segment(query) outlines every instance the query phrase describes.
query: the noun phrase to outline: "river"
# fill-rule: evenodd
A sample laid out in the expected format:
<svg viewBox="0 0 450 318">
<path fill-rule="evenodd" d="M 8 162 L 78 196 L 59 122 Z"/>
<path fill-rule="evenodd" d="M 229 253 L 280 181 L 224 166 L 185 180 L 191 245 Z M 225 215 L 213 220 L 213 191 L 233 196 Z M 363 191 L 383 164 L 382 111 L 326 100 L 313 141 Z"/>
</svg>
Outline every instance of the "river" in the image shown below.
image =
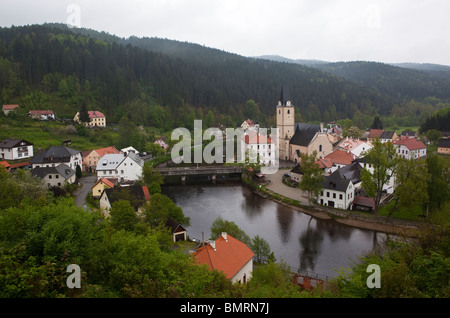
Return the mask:
<svg viewBox="0 0 450 318">
<path fill-rule="evenodd" d="M 282 260 L 288 264 L 293 271 L 307 272 L 313 272 L 330 277 L 338 276 L 336 269 L 349 267 L 362 255 L 368 251 L 372 251 L 377 242 L 383 242 L 386 234 L 374 231 L 359 229 L 341 224 L 335 221 L 318 219 L 267 199 L 261 198 L 245 186 L 239 183 L 229 184 L 195 184 L 183 186 L 163 186 L 163 194 L 167 195 L 181 208 L 186 216 L 190 217 L 191 225 L 186 229 L 190 238 L 202 239 L 202 232 L 206 240 L 210 238 L 210 226 L 217 217 L 234 222 L 251 238 L 258 235 L 268 242 L 277 260 Z"/>
</svg>

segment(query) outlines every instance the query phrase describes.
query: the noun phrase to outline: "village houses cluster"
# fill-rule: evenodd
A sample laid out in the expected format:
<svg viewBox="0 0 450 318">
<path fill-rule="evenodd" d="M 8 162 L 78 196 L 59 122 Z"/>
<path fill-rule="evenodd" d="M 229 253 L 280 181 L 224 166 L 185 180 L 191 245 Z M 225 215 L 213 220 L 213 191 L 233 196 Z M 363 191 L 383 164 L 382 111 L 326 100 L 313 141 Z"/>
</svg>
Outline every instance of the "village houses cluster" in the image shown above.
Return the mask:
<svg viewBox="0 0 450 318">
<path fill-rule="evenodd" d="M 283 86 L 276 110 L 276 125 L 279 134 L 276 138 L 260 128 L 258 123 L 247 118 L 240 126 L 244 132 L 241 142 L 241 152 L 244 156 L 252 154 L 257 156 L 261 165 L 270 166 L 280 160 L 293 163 L 295 167 L 290 171 L 290 182 L 298 183 L 302 178 L 301 154 L 317 154 L 316 162 L 324 172 L 325 180 L 317 202 L 322 205 L 342 209 L 357 209 L 370 212 L 374 207 L 373 199 L 362 196 L 361 181 L 361 172 L 363 168 L 371 171 L 371 167 L 364 160 L 364 154 L 373 147 L 373 142 L 377 137 L 383 143 L 392 141 L 399 157 L 413 160 L 426 157 L 426 145 L 417 139 L 417 133 L 406 131 L 399 136 L 396 132 L 379 129 L 367 130 L 362 138 L 356 139 L 342 136 L 342 128 L 332 123 L 327 125 L 319 124 L 295 123 L 295 107 L 289 96 L 288 89 Z M 96 174 L 97 180 L 92 189 L 92 197 L 99 199 L 99 206 L 106 216 L 114 201 L 118 198 L 116 194 L 124 189 L 140 203 L 132 205 L 137 213 L 141 212 L 143 202 L 150 202 L 150 194 L 147 186 L 138 185 L 136 181 L 141 177 L 144 165 L 144 158 L 132 146 L 118 150 L 114 146 L 86 151 L 75 150 L 65 145 L 53 146 L 34 155 L 33 142 L 21 139 L 8 138 L 0 142 L 0 162 L 10 173 L 22 168 L 31 169 L 32 175 L 39 177 L 49 187 L 59 187 L 76 182 L 76 170 L 78 165 L 83 171 L 88 171 Z M 198 264 L 205 264 L 212 270 L 216 269 L 223 272 L 232 282 L 246 283 L 252 276 L 254 254 L 248 246 L 224 232 L 218 239 L 205 242 L 193 253 Z M 174 241 L 187 239 L 187 232 L 180 224 L 169 218 L 166 224 L 171 230 Z M 98 111 L 89 111 L 89 121 L 87 127 L 106 127 L 106 119 L 104 114 Z M 28 115 L 37 120 L 52 120 L 56 117 L 52 110 L 31 110 Z M 450 154 L 450 143 L 448 139 L 441 139 L 438 144 L 438 153 Z M 19 105 L 3 105 L 2 110 L 5 115 L 18 110 Z M 396 180 L 392 179 L 383 187 L 387 194 L 393 193 Z M 154 141 L 166 151 L 168 146 L 162 137 Z M 72 120 L 79 123 L 79 112 Z"/>
</svg>

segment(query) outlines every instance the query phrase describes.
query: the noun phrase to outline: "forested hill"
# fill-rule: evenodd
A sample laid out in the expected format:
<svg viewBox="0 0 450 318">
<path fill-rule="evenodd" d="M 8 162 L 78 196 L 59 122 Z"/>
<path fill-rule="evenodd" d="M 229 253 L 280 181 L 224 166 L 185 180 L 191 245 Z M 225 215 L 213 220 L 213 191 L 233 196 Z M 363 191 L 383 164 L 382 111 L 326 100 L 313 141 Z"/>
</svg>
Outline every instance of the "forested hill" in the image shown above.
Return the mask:
<svg viewBox="0 0 450 318">
<path fill-rule="evenodd" d="M 164 129 L 192 125 L 194 118 L 204 118 L 211 110 L 214 124 L 236 125 L 249 116 L 263 122 L 273 122 L 274 110 L 283 83 L 289 85 L 291 97 L 304 120 L 313 121 L 352 118 L 356 112 L 371 115 L 378 112 L 387 116 L 395 104 L 400 104 L 412 96 L 420 100 L 432 96 L 444 99 L 450 97 L 450 87 L 444 79 L 421 78 L 426 89 L 421 90 L 407 82 L 404 87 L 391 89 L 389 85 L 384 89 L 365 81 L 353 81 L 317 69 L 299 65 L 249 58 L 196 44 L 153 38 L 135 38 L 124 39 L 106 33 L 83 29 L 69 29 L 62 25 L 34 25 L 0 29 L 0 90 L 2 103 L 20 102 L 25 108 L 52 108 L 61 116 L 72 117 L 84 102 L 89 108 L 104 111 L 112 121 L 117 121 L 125 114 L 138 124 L 152 125 Z M 259 107 L 250 112 L 243 107 L 248 99 L 254 99 Z M 391 74 L 379 75 L 389 79 Z M 402 82 L 400 75 L 393 79 Z M 418 76 L 418 71 L 410 76 Z"/>
</svg>

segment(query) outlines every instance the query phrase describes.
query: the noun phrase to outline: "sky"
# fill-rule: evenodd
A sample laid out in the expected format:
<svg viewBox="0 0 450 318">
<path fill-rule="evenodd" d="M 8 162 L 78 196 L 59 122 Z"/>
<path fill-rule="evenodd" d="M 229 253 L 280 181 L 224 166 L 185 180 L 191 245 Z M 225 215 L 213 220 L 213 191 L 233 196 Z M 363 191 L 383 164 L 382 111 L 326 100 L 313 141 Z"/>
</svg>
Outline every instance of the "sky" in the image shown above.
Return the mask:
<svg viewBox="0 0 450 318">
<path fill-rule="evenodd" d="M 156 37 L 191 42 L 245 56 L 278 55 L 293 59 L 315 59 L 333 62 L 362 60 L 388 63 L 411 62 L 450 65 L 450 25 L 447 20 L 450 10 L 450 1 L 446 0 L 223 0 L 99 0 L 95 1 L 81 0 L 52 0 L 44 1 L 0 0 L 0 26 L 5 27 L 56 22 L 102 31 L 122 37 L 136 36 L 141 37 Z"/>
</svg>

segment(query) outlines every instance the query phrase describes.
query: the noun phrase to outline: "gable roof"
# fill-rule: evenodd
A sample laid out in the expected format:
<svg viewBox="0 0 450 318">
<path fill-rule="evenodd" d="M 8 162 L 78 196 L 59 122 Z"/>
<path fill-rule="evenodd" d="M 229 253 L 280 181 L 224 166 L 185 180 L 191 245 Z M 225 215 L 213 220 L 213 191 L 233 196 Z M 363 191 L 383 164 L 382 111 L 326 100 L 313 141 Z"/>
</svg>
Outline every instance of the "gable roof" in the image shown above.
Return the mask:
<svg viewBox="0 0 450 318">
<path fill-rule="evenodd" d="M 304 174 L 301 168 L 300 164 L 298 164 L 289 172 L 294 173 L 300 174 L 302 175 Z"/>
<path fill-rule="evenodd" d="M 109 146 L 111 147 L 107 147 L 98 149 L 94 149 L 93 151 L 97 151 L 96 152 L 100 157 L 102 157 L 107 154 L 117 154 L 121 153 L 113 146 Z"/>
<path fill-rule="evenodd" d="M 89 118 L 105 118 L 105 115 L 102 113 L 98 111 L 88 111 Z"/>
<path fill-rule="evenodd" d="M 118 200 L 123 199 L 122 194 L 129 194 L 129 198 L 131 198 L 130 204 L 134 207 L 135 210 L 142 206 L 144 202 L 150 200 L 150 195 L 147 186 L 133 185 L 134 186 L 120 187 L 116 187 L 104 189 L 102 196 L 106 195 L 110 204 L 111 205 Z"/>
<path fill-rule="evenodd" d="M 369 131 L 368 138 L 373 138 L 380 137 L 382 134 L 384 130 L 382 129 L 370 129 Z"/>
<path fill-rule="evenodd" d="M 324 157 L 325 160 L 329 160 L 334 164 L 348 165 L 352 163 L 353 160 L 355 159 L 353 154 L 344 150 L 336 150 Z"/>
<path fill-rule="evenodd" d="M 22 146 L 20 145 L 23 141 L 25 146 L 33 145 L 33 144 L 23 139 L 19 139 L 7 138 L 7 139 L 0 141 L 0 148 L 12 148 Z"/>
<path fill-rule="evenodd" d="M 31 172 L 32 175 L 40 177 L 42 179 L 48 175 L 49 174 L 58 174 L 62 176 L 66 180 L 72 177 L 75 173 L 75 171 L 65 164 L 61 164 L 56 167 L 40 167 L 34 168 Z"/>
<path fill-rule="evenodd" d="M 34 115 L 54 115 L 54 114 L 53 110 L 31 110 L 30 109 L 29 114 L 33 116 Z"/>
<path fill-rule="evenodd" d="M 70 157 L 77 154 L 82 152 L 65 146 L 53 146 L 48 149 L 41 152 L 37 155 L 32 158 L 31 163 L 34 164 L 51 163 L 70 162 Z"/>
<path fill-rule="evenodd" d="M 106 154 L 100 158 L 97 164 L 96 171 L 102 170 L 116 170 L 117 167 L 125 160 L 126 156 L 125 154 L 121 153 L 117 154 Z"/>
<path fill-rule="evenodd" d="M 319 125 L 300 123 L 296 123 L 295 126 L 295 132 L 291 139 L 290 140 L 290 144 L 296 145 L 303 146 L 307 147 L 311 142 L 317 132 L 320 132 L 320 127 Z"/>
<path fill-rule="evenodd" d="M 395 132 L 396 131 L 383 131 L 381 135 L 380 134 L 380 139 L 388 139 L 392 140 L 394 136 Z"/>
<path fill-rule="evenodd" d="M 394 144 L 397 145 L 403 145 L 406 147 L 410 150 L 426 149 L 426 146 L 420 141 L 415 138 L 401 138 L 403 139 L 398 139 L 394 141 Z"/>
<path fill-rule="evenodd" d="M 2 110 L 16 110 L 14 109 L 19 108 L 19 105 L 18 104 L 5 104 L 7 105 L 2 105 Z"/>
<path fill-rule="evenodd" d="M 102 178 L 100 179 L 95 183 L 93 187 L 94 187 L 101 182 L 102 182 L 106 185 L 111 188 L 113 188 L 115 184 L 117 181 L 117 179 L 110 179 L 106 178 Z"/>
<path fill-rule="evenodd" d="M 174 220 L 169 216 L 166 221 L 166 226 L 170 228 L 172 234 L 185 231 L 184 227 Z"/>
<path fill-rule="evenodd" d="M 330 189 L 345 192 L 350 182 L 354 184 L 358 183 L 362 180 L 360 175 L 362 168 L 358 162 L 354 161 L 352 164 L 348 165 L 337 170 L 327 177 L 322 185 L 326 189 Z"/>
<path fill-rule="evenodd" d="M 268 136 L 266 136 L 256 132 L 254 132 L 244 136 L 244 142 L 247 144 L 271 144 L 272 142 L 271 138 Z"/>
<path fill-rule="evenodd" d="M 450 139 L 446 138 L 441 138 L 438 142 L 437 147 L 440 148 L 450 148 Z"/>
<path fill-rule="evenodd" d="M 254 254 L 250 248 L 247 245 L 231 236 L 229 234 L 223 233 L 224 234 L 214 241 L 215 248 L 208 244 L 196 250 L 193 255 L 197 264 L 206 264 L 210 270 L 217 270 L 223 272 L 227 278 L 232 279 L 237 273 L 243 267 L 253 258 Z"/>
</svg>

